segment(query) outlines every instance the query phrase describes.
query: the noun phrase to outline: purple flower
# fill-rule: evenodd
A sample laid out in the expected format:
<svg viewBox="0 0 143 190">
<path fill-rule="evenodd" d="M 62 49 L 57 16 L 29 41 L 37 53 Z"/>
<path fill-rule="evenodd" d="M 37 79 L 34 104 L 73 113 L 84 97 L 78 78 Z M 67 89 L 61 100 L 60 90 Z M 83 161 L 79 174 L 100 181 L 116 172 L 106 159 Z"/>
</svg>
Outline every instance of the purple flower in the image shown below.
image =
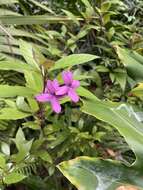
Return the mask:
<svg viewBox="0 0 143 190">
<path fill-rule="evenodd" d="M 58 95 L 57 94 L 57 93 L 60 89 L 61 87 L 59 85 L 57 80 L 52 80 L 54 81 L 48 80 L 45 88 L 44 93 L 42 93 L 38 95 L 35 97 L 37 101 L 42 102 L 50 102 L 53 110 L 57 113 L 60 113 L 61 111 L 61 106 L 59 102 L 59 100 L 63 94 L 61 92 L 60 96 Z"/>
<path fill-rule="evenodd" d="M 74 80 L 73 77 L 73 75 L 71 71 L 63 71 L 62 76 L 65 85 L 60 88 L 56 93 L 58 95 L 64 95 L 62 94 L 68 95 L 73 102 L 77 102 L 79 101 L 79 97 L 76 92 L 76 87 L 77 89 L 80 85 L 80 82 L 78 80 Z"/>
</svg>

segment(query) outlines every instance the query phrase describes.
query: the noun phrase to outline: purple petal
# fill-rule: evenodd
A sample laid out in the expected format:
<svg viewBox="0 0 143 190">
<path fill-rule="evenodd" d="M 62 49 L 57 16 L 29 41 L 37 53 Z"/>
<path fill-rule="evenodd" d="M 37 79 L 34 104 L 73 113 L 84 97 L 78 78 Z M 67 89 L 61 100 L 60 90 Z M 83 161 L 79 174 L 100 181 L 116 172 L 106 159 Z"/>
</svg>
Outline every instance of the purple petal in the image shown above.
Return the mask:
<svg viewBox="0 0 143 190">
<path fill-rule="evenodd" d="M 43 94 L 40 94 L 36 96 L 35 97 L 37 101 L 42 102 L 46 102 L 50 100 L 51 99 L 51 95 L 45 93 L 41 93 Z"/>
<path fill-rule="evenodd" d="M 61 111 L 61 106 L 57 98 L 55 97 L 54 97 L 50 100 L 53 111 L 57 112 L 55 113 L 60 113 Z"/>
<path fill-rule="evenodd" d="M 80 82 L 77 80 L 73 80 L 71 86 L 73 88 L 78 88 L 80 86 Z"/>
<path fill-rule="evenodd" d="M 57 80 L 55 78 L 52 82 L 53 88 L 54 86 L 55 91 L 59 89 L 59 84 Z"/>
<path fill-rule="evenodd" d="M 71 84 L 73 80 L 73 76 L 72 72 L 68 71 L 63 71 L 62 76 L 63 79 L 65 84 L 67 85 Z"/>
<path fill-rule="evenodd" d="M 60 88 L 56 91 L 56 95 L 63 95 L 67 94 L 68 90 L 68 87 L 66 86 L 61 86 L 63 87 L 58 87 Z"/>
<path fill-rule="evenodd" d="M 75 91 L 74 89 L 70 88 L 69 92 L 68 90 L 68 95 L 71 99 L 73 102 L 78 102 L 79 101 L 79 97 Z"/>
<path fill-rule="evenodd" d="M 55 90 L 53 86 L 53 84 L 51 80 L 47 80 L 47 82 L 45 90 L 46 92 L 53 93 L 55 92 Z"/>
</svg>

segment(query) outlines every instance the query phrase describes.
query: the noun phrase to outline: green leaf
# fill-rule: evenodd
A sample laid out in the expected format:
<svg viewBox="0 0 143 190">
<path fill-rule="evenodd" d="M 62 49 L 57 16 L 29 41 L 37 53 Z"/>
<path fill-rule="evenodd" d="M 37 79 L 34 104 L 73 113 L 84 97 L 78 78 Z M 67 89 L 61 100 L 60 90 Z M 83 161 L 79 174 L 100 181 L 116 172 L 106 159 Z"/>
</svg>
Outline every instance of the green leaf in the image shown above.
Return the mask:
<svg viewBox="0 0 143 190">
<path fill-rule="evenodd" d="M 136 96 L 142 98 L 143 98 L 143 83 L 138 83 L 140 84 L 136 87 L 132 89 L 131 93 Z"/>
<path fill-rule="evenodd" d="M 12 139 L 15 143 L 18 150 L 18 152 L 15 156 L 14 154 L 14 161 L 19 162 L 23 160 L 24 158 L 25 160 L 26 155 L 27 157 L 30 151 L 32 146 L 33 140 L 28 141 L 26 140 L 23 132 L 21 128 L 19 128 L 17 132 L 16 137 L 15 139 Z"/>
<path fill-rule="evenodd" d="M 7 33 L 14 37 L 26 37 L 34 39 L 40 42 L 45 45 L 47 45 L 47 43 L 43 40 L 35 35 L 37 34 L 35 32 L 34 34 L 23 30 L 18 29 L 11 27 L 6 27 L 4 28 L 7 32 Z M 5 38 L 5 33 L 1 28 L 0 30 L 0 36 L 4 36 Z M 18 46 L 18 42 L 19 42 L 17 39 L 17 44 Z M 10 39 L 10 43 L 11 41 L 13 39 Z"/>
<path fill-rule="evenodd" d="M 1 150 L 5 155 L 9 156 L 10 154 L 10 147 L 7 143 L 3 142 L 1 144 Z"/>
<path fill-rule="evenodd" d="M 117 68 L 117 69 L 114 70 L 114 75 L 116 80 L 120 85 L 123 91 L 125 90 L 127 78 L 127 73 L 122 69 Z"/>
<path fill-rule="evenodd" d="M 44 5 L 43 5 L 35 0 L 27 0 L 32 3 L 38 7 L 39 7 L 44 10 L 49 12 L 50 13 L 55 14 L 52 10 Z"/>
<path fill-rule="evenodd" d="M 21 40 L 20 40 L 19 44 L 20 48 L 20 51 L 22 55 L 28 64 L 32 66 L 33 68 L 37 68 L 39 71 L 39 67 L 36 61 L 35 60 L 33 50 L 33 48 L 31 44 L 25 41 Z"/>
<path fill-rule="evenodd" d="M 3 155 L 1 153 L 0 155 L 0 169 L 3 168 L 5 168 L 6 164 L 6 161 Z"/>
<path fill-rule="evenodd" d="M 137 53 L 136 52 L 125 49 L 119 48 L 121 47 L 116 46 L 115 49 L 119 57 L 119 58 L 123 64 L 127 69 L 127 71 L 130 77 L 131 77 L 138 82 L 139 82 L 143 81 L 143 56 L 142 56 Z"/>
<path fill-rule="evenodd" d="M 28 97 L 27 100 L 30 106 L 32 112 L 34 112 L 38 111 L 39 108 L 38 103 L 35 99 Z"/>
<path fill-rule="evenodd" d="M 51 157 L 49 153 L 43 150 L 44 151 L 40 150 L 42 151 L 38 151 L 36 155 L 38 156 L 43 160 L 47 162 L 52 163 L 53 162 Z"/>
<path fill-rule="evenodd" d="M 16 100 L 16 105 L 18 109 L 19 110 L 25 112 L 31 112 L 31 110 L 29 106 L 25 100 L 24 97 L 20 96 L 18 96 Z"/>
<path fill-rule="evenodd" d="M 106 2 L 102 3 L 101 8 L 101 10 L 103 13 L 108 11 L 110 9 L 111 5 L 111 3 L 107 1 L 108 2 L 104 1 Z"/>
<path fill-rule="evenodd" d="M 33 89 L 38 92 L 42 92 L 44 87 L 43 86 L 43 79 L 42 74 L 37 72 L 31 71 L 32 72 L 26 71 L 25 70 L 24 74 L 27 84 L 26 86 L 32 89 Z"/>
<path fill-rule="evenodd" d="M 138 119 L 132 107 L 125 104 L 121 104 L 109 102 L 95 101 L 84 101 L 84 105 L 82 109 L 83 111 L 84 112 L 97 118 L 103 121 L 108 123 L 117 129 L 124 138 L 134 152 L 136 156 L 136 161 L 135 161 L 134 165 L 139 167 L 143 167 L 142 163 L 143 155 L 143 125 Z"/>
<path fill-rule="evenodd" d="M 0 5 L 9 4 L 18 3 L 18 0 L 0 0 Z"/>
<path fill-rule="evenodd" d="M 29 121 L 22 124 L 25 128 L 27 127 L 34 130 L 40 130 L 41 129 L 38 123 L 36 122 Z"/>
<path fill-rule="evenodd" d="M 10 60 L 9 60 L 7 61 L 0 61 L 0 70 L 11 70 L 16 71 L 22 73 L 25 71 L 30 71 L 34 70 L 30 65 L 23 63 L 19 61 L 13 60 L 14 61 Z"/>
<path fill-rule="evenodd" d="M 37 93 L 33 90 L 27 87 L 17 86 L 1 85 L 0 86 L 0 97 L 9 97 L 22 96 L 26 96 L 27 97 L 32 96 Z"/>
<path fill-rule="evenodd" d="M 25 178 L 26 178 L 26 176 L 20 173 L 13 172 L 11 173 L 6 176 L 5 177 L 3 180 L 5 184 L 9 185 L 12 184 L 17 183 L 21 181 Z"/>
<path fill-rule="evenodd" d="M 20 16 L 20 14 L 16 12 L 8 10 L 9 9 L 1 9 L 0 7 L 0 16 L 5 15 L 13 15 Z"/>
<path fill-rule="evenodd" d="M 17 109 L 13 108 L 4 108 L 0 110 L 0 119 L 5 120 L 13 120 L 22 119 L 27 117 L 31 115 L 32 114 L 28 113 L 22 112 Z"/>
<path fill-rule="evenodd" d="M 99 100 L 95 95 L 85 88 L 81 86 L 78 88 L 76 89 L 78 90 L 76 90 L 79 95 L 88 99 Z"/>
<path fill-rule="evenodd" d="M 85 157 L 79 157 L 77 158 L 69 161 L 65 161 L 58 165 L 59 170 L 64 174 L 64 176 L 68 178 L 70 182 L 76 186 L 78 190 L 114 190 L 118 187 L 122 185 L 126 185 L 128 184 L 136 186 L 141 190 L 143 189 L 143 185 L 142 176 L 140 172 L 121 163 L 116 161 L 106 160 L 101 160 L 97 158 Z"/>
<path fill-rule="evenodd" d="M 20 144 L 26 140 L 25 137 L 23 130 L 20 128 L 19 128 L 16 134 L 15 141 L 17 145 L 17 148 L 20 149 Z"/>
<path fill-rule="evenodd" d="M 2 24 L 23 25 L 44 24 L 50 23 L 65 22 L 70 22 L 73 20 L 68 17 L 64 16 L 61 17 L 59 16 L 40 15 L 35 15 L 33 16 L 0 16 L 0 20 Z M 77 17 L 78 20 L 84 20 L 81 18 Z"/>
<path fill-rule="evenodd" d="M 73 67 L 71 66 L 82 64 L 93 60 L 99 58 L 99 57 L 94 55 L 88 54 L 74 54 L 64 57 L 54 63 L 56 64 L 49 70 L 64 69 L 62 68 Z"/>
<path fill-rule="evenodd" d="M 67 10 L 62 10 L 69 18 L 73 20 L 73 22 L 79 26 L 79 22 L 75 15 L 69 11 Z"/>
</svg>

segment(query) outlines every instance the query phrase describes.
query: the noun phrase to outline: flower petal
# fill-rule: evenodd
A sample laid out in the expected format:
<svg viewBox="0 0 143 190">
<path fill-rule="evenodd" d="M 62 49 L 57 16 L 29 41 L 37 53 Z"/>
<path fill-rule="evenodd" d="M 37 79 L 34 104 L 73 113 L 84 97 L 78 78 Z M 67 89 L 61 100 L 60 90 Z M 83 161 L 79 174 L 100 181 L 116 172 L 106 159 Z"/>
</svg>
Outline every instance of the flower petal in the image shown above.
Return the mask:
<svg viewBox="0 0 143 190">
<path fill-rule="evenodd" d="M 54 97 L 50 100 L 53 111 L 57 112 L 55 113 L 60 113 L 61 111 L 61 106 L 57 98 L 55 97 Z"/>
<path fill-rule="evenodd" d="M 47 80 L 46 89 L 45 87 L 45 92 L 54 93 L 55 91 L 54 86 L 53 88 L 53 84 L 51 80 Z"/>
<path fill-rule="evenodd" d="M 51 99 L 51 95 L 50 95 L 46 93 L 42 93 L 40 94 L 35 96 L 36 100 L 40 102 L 46 102 L 50 100 Z"/>
<path fill-rule="evenodd" d="M 59 86 L 59 84 L 57 80 L 55 78 L 52 82 L 53 88 L 54 86 L 55 91 L 58 90 Z"/>
<path fill-rule="evenodd" d="M 79 101 L 79 97 L 75 91 L 74 89 L 70 88 L 69 92 L 68 90 L 68 95 L 71 99 L 73 102 L 78 102 Z"/>
<path fill-rule="evenodd" d="M 77 80 L 73 80 L 71 86 L 73 88 L 78 88 L 80 86 L 80 82 Z"/>
<path fill-rule="evenodd" d="M 62 76 L 63 79 L 65 84 L 67 85 L 71 84 L 73 80 L 73 76 L 72 72 L 68 71 L 63 71 Z"/>
<path fill-rule="evenodd" d="M 56 95 L 66 95 L 68 91 L 68 87 L 66 86 L 63 86 L 59 87 L 60 88 L 56 91 Z"/>
</svg>

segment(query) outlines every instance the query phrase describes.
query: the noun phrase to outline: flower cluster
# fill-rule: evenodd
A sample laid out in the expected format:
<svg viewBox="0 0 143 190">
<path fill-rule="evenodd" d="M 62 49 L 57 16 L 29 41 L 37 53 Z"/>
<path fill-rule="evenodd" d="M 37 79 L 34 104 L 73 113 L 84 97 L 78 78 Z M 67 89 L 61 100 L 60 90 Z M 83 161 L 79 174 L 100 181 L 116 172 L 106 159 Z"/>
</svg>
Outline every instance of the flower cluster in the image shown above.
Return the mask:
<svg viewBox="0 0 143 190">
<path fill-rule="evenodd" d="M 37 101 L 42 102 L 50 102 L 51 105 L 54 112 L 59 113 L 61 112 L 61 107 L 60 102 L 61 98 L 65 97 L 66 96 L 70 97 L 70 98 L 73 102 L 77 102 L 79 101 L 79 97 L 76 92 L 76 89 L 80 86 L 80 82 L 78 80 L 74 80 L 73 77 L 73 75 L 71 71 L 64 71 L 62 74 L 62 79 L 63 77 L 64 84 L 60 86 L 57 80 L 56 79 L 52 81 L 51 80 L 47 80 L 47 83 L 43 93 L 39 94 L 35 97 Z"/>
</svg>

